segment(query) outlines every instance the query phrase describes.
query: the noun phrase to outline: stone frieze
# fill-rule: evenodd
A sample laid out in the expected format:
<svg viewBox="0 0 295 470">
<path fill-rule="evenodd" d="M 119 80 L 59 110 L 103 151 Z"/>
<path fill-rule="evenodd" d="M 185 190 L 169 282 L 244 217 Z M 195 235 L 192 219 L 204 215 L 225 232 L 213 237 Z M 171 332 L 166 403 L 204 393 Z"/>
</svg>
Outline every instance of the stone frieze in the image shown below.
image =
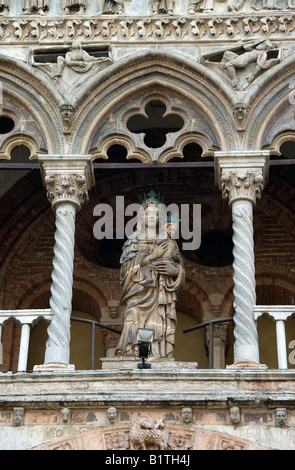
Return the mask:
<svg viewBox="0 0 295 470">
<path fill-rule="evenodd" d="M 197 41 L 206 42 L 213 39 L 217 41 L 242 40 L 269 38 L 276 41 L 294 38 L 295 18 L 295 11 L 275 11 L 267 12 L 229 13 L 225 15 L 203 14 L 185 17 L 158 15 L 150 17 L 133 17 L 104 15 L 103 17 L 46 17 L 37 15 L 28 17 L 0 17 L 0 44 L 41 44 L 64 43 L 78 39 L 84 43 L 89 43 L 96 41 L 114 43 L 156 43 L 160 41 L 171 42 L 186 42 L 193 43 Z"/>
</svg>

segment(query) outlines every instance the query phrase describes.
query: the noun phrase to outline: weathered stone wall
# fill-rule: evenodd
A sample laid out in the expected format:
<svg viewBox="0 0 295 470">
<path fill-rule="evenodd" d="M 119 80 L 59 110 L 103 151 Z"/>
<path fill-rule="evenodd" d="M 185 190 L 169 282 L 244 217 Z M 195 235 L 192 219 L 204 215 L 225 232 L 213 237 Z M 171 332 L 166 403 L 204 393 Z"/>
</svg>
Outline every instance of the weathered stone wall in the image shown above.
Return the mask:
<svg viewBox="0 0 295 470">
<path fill-rule="evenodd" d="M 133 441 L 135 449 L 139 447 L 131 432 L 139 417 L 146 417 L 159 424 L 158 433 L 163 439 L 167 450 L 249 450 L 294 449 L 295 416 L 292 404 L 294 397 L 294 380 L 291 372 L 272 372 L 196 371 L 181 369 L 172 371 L 172 370 L 80 372 L 61 374 L 18 374 L 12 377 L 0 377 L 0 385 L 2 406 L 0 424 L 1 449 L 80 450 L 130 450 Z M 158 449 L 156 442 L 149 442 L 147 449 Z"/>
</svg>

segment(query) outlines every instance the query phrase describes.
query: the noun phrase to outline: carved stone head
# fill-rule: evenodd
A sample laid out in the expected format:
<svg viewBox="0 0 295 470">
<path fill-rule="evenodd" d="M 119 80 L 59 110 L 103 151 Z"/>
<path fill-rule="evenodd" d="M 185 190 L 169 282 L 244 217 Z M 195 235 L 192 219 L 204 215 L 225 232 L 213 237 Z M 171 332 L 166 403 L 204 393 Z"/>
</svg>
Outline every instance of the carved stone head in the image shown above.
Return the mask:
<svg viewBox="0 0 295 470">
<path fill-rule="evenodd" d="M 111 424 L 115 424 L 117 416 L 117 408 L 113 407 L 109 407 L 107 410 L 107 416 L 110 423 Z"/>
<path fill-rule="evenodd" d="M 118 315 L 118 306 L 110 306 L 109 309 L 110 317 L 112 318 L 116 318 Z"/>
<path fill-rule="evenodd" d="M 188 407 L 184 407 L 183 409 L 182 407 L 182 420 L 184 424 L 188 424 L 192 423 L 192 409 Z"/>
<path fill-rule="evenodd" d="M 68 424 L 70 423 L 70 419 L 71 413 L 70 409 L 65 407 L 60 410 L 60 416 L 61 424 Z"/>
<path fill-rule="evenodd" d="M 245 118 L 247 109 L 246 105 L 243 103 L 236 103 L 234 107 L 233 113 L 236 119 L 240 121 L 241 121 Z"/>
<path fill-rule="evenodd" d="M 15 407 L 13 410 L 13 425 L 16 426 L 22 426 L 24 423 L 24 408 L 22 407 Z"/>
<path fill-rule="evenodd" d="M 276 424 L 281 427 L 286 425 L 287 419 L 287 412 L 286 408 L 277 408 L 276 411 Z"/>
<path fill-rule="evenodd" d="M 71 104 L 66 102 L 67 103 L 63 103 L 60 108 L 60 113 L 61 113 L 64 125 L 68 125 L 71 123 L 73 116 L 74 112 L 74 108 Z"/>
<path fill-rule="evenodd" d="M 234 406 L 230 408 L 230 417 L 232 424 L 239 424 L 241 420 L 240 409 L 238 406 Z"/>
</svg>

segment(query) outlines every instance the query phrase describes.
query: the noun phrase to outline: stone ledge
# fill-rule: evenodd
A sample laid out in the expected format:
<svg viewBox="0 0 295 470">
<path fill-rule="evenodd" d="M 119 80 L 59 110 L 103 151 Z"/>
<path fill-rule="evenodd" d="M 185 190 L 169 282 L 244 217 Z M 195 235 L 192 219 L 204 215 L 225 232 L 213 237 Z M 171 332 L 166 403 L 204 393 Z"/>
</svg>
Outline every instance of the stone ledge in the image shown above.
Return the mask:
<svg viewBox="0 0 295 470">
<path fill-rule="evenodd" d="M 191 405 L 199 407 L 214 408 L 218 407 L 225 408 L 234 403 L 256 405 L 261 403 L 267 407 L 278 407 L 282 406 L 295 407 L 295 378 L 294 371 L 262 370 L 194 370 L 190 369 L 172 370 L 150 369 L 152 370 L 129 370 L 81 371 L 29 373 L 5 374 L 0 374 L 0 400 L 3 407 L 8 408 L 19 406 L 32 407 L 40 409 L 64 405 L 77 407 L 82 405 L 94 407 L 107 406 L 111 404 L 139 406 L 147 405 L 152 406 L 165 405 Z"/>
<path fill-rule="evenodd" d="M 180 379 L 191 379 L 195 381 L 205 380 L 210 381 L 226 381 L 230 380 L 241 381 L 254 381 L 258 380 L 267 381 L 286 381 L 295 382 L 295 369 L 255 369 L 251 368 L 241 369 L 236 368 L 218 369 L 202 369 L 186 368 L 184 369 L 175 369 L 171 370 L 160 369 L 140 370 L 136 369 L 128 370 L 103 369 L 91 370 L 60 370 L 36 372 L 0 372 L 0 385 L 9 382 L 13 383 L 20 382 L 45 382 L 54 380 L 55 378 L 57 382 L 62 380 L 77 381 L 105 380 L 117 378 L 123 379 L 137 378 L 141 377 L 144 380 L 158 380 L 161 375 L 166 379 L 169 378 L 174 379 L 176 375 Z"/>
</svg>

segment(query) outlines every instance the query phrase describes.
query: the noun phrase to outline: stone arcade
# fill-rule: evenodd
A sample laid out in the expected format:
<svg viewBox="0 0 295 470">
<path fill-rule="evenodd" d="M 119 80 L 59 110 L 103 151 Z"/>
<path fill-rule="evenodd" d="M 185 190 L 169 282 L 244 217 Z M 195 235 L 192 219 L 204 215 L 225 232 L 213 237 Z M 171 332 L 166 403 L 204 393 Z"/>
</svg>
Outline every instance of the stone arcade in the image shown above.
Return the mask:
<svg viewBox="0 0 295 470">
<path fill-rule="evenodd" d="M 295 313 L 295 213 L 294 196 L 295 114 L 294 101 L 295 75 L 295 7 L 291 0 L 230 0 L 174 1 L 132 0 L 128 1 L 0 0 L 0 241 L 0 332 L 1 336 L 0 413 L 0 449 L 72 450 L 244 450 L 295 449 L 295 381 L 294 377 Z M 125 205 L 132 205 L 142 194 L 165 195 L 166 204 L 201 205 L 201 246 L 197 249 L 171 249 L 169 275 L 157 270 L 154 239 L 152 248 L 134 237 L 133 244 L 116 233 L 116 197 L 124 197 Z M 127 324 L 128 312 L 146 312 L 148 293 L 155 319 L 156 345 L 151 345 L 150 369 L 139 369 L 138 351 L 134 345 L 135 323 Z M 100 203 L 113 208 L 115 220 L 108 238 L 94 238 L 95 209 Z M 121 281 L 127 273 L 129 291 L 120 282 L 120 260 L 128 260 Z M 161 298 L 156 307 L 151 284 L 160 286 Z M 132 351 L 132 355 L 120 354 L 118 345 Z M 135 468 L 138 461 L 126 455 Z"/>
</svg>

